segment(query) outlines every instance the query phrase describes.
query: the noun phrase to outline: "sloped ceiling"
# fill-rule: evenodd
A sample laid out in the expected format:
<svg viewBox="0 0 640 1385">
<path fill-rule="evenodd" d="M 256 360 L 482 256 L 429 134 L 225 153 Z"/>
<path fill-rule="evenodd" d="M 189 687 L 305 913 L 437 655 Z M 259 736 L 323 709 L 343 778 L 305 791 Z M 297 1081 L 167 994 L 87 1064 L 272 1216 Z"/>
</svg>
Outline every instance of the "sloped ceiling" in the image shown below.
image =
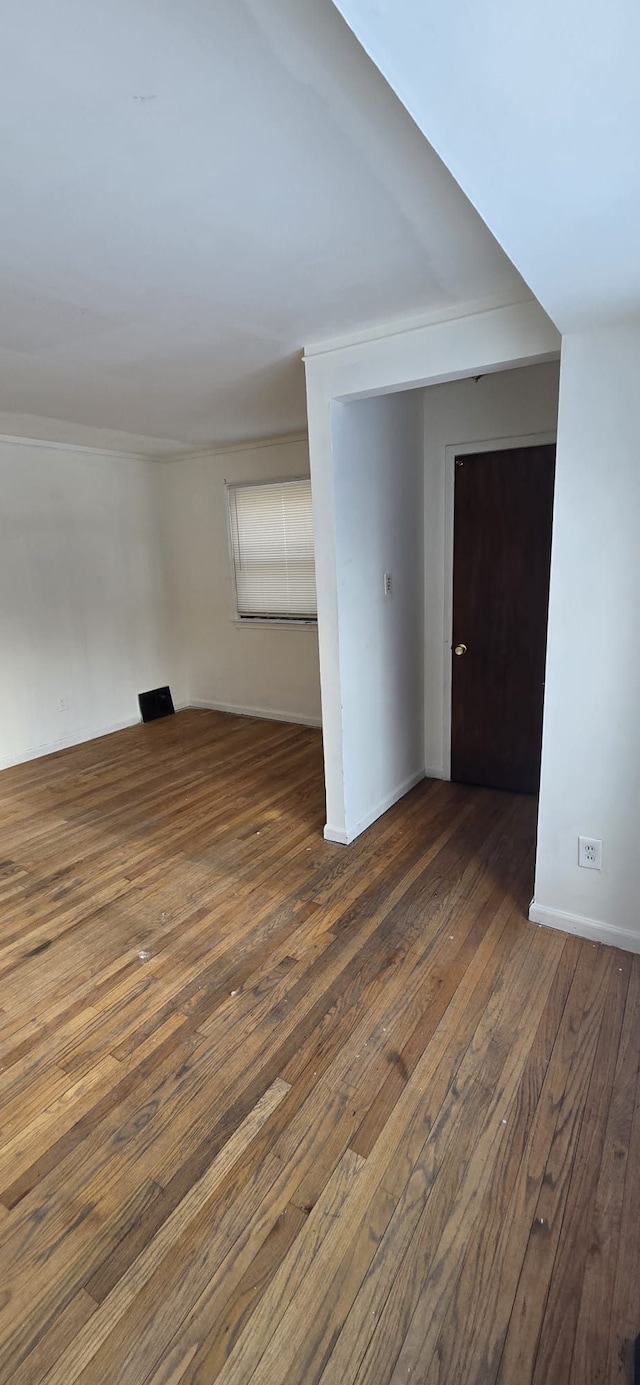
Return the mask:
<svg viewBox="0 0 640 1385">
<path fill-rule="evenodd" d="M 529 293 L 506 256 L 328 0 L 98 0 L 21 0 L 3 16 L 3 78 L 0 87 L 0 431 L 83 441 L 94 428 L 110 430 L 112 442 L 135 433 L 153 451 L 153 438 L 188 447 L 304 426 L 303 343 L 396 317 L 455 307 L 477 299 L 520 299 Z"/>
<path fill-rule="evenodd" d="M 446 164 L 557 326 L 565 333 L 640 316 L 640 4 L 632 0 L 482 0 L 335 0 L 335 4 Z"/>
</svg>

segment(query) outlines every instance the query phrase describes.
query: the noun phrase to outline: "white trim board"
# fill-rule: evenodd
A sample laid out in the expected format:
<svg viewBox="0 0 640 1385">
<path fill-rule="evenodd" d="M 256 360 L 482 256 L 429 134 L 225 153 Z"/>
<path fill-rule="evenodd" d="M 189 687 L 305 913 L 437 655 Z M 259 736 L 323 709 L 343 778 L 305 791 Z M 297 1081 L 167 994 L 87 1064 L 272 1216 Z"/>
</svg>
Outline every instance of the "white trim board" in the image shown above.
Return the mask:
<svg viewBox="0 0 640 1385">
<path fill-rule="evenodd" d="M 164 455 L 141 452 L 134 452 L 88 444 L 68 443 L 56 440 L 40 439 L 0 433 L 0 443 L 50 450 L 54 450 L 120 459 L 125 461 L 164 460 L 171 460 L 171 454 Z"/>
<path fill-rule="evenodd" d="M 533 900 L 529 910 L 529 918 L 532 923 L 582 937 L 594 943 L 599 943 L 619 948 L 634 953 L 640 953 L 640 933 L 608 924 L 602 921 L 551 908 Z"/>
<path fill-rule="evenodd" d="M 29 748 L 18 755 L 0 760 L 0 770 L 6 769 L 71 748 L 77 745 L 86 743 L 142 723 L 139 714 L 137 716 L 109 724 L 94 730 L 72 734 L 38 746 Z"/>
<path fill-rule="evenodd" d="M 274 720 L 294 724 L 306 725 L 312 728 L 320 728 L 322 724 L 321 718 L 287 711 L 280 709 L 269 709 L 222 703 L 206 699 L 190 698 L 187 706 L 196 709 L 216 711 L 237 715 L 269 720 Z"/>
<path fill-rule="evenodd" d="M 425 770 L 421 768 L 410 776 L 382 799 L 361 819 L 352 827 L 343 830 L 334 828 L 329 824 L 325 826 L 323 835 L 325 840 L 344 845 L 350 845 L 354 840 L 406 794 L 425 778 Z"/>
<path fill-rule="evenodd" d="M 0 759 L 0 771 L 80 745 L 137 725 L 144 725 L 139 715 L 109 724 L 93 730 L 76 733 L 35 747 L 31 747 L 16 756 Z M 312 719 L 288 712 L 240 707 L 193 699 L 184 701 L 176 702 L 174 709 L 176 713 L 193 708 L 198 709 L 220 711 L 229 713 L 310 726 L 315 729 L 321 727 L 321 718 Z"/>
<path fill-rule="evenodd" d="M 273 447 L 308 442 L 308 434 L 306 430 L 297 430 L 290 433 L 236 441 L 225 444 L 212 444 L 200 446 L 196 449 L 182 451 L 178 453 L 163 455 L 160 460 L 172 462 L 188 461 L 241 452 L 248 452 Z"/>
<path fill-rule="evenodd" d="M 334 828 L 326 824 L 323 831 L 323 836 L 325 840 L 334 844 L 344 845 L 348 845 L 352 839 L 348 834 L 340 829 Z"/>
<path fill-rule="evenodd" d="M 307 430 L 298 430 L 292 433 L 237 441 L 226 444 L 213 444 L 189 448 L 188 444 L 179 452 L 174 449 L 179 445 L 167 439 L 165 452 L 134 451 L 91 444 L 82 444 L 49 439 L 0 433 L 0 443 L 68 452 L 122 459 L 126 461 L 145 461 L 169 463 L 195 460 L 208 457 L 257 450 L 309 441 Z"/>
<path fill-rule="evenodd" d="M 350 346 L 365 344 L 369 342 L 400 335 L 430 326 L 532 301 L 533 294 L 506 295 L 502 294 L 487 298 L 435 309 L 430 312 L 393 319 L 334 337 L 317 340 L 304 346 L 303 360 Z"/>
</svg>

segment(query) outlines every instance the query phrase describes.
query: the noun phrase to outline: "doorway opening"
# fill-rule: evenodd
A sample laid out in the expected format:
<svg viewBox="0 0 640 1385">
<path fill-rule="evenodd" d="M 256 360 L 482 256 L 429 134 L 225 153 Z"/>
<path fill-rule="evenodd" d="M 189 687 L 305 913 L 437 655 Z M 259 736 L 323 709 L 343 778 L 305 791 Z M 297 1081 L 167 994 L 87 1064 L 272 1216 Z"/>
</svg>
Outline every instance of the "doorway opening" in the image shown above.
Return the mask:
<svg viewBox="0 0 640 1385">
<path fill-rule="evenodd" d="M 502 608 L 514 597 L 516 631 L 507 654 L 492 662 L 486 677 L 494 680 L 492 691 L 494 711 L 490 728 L 478 728 L 479 706 L 475 730 L 487 750 L 498 747 L 504 720 L 504 703 L 515 717 L 521 702 L 510 684 L 517 641 L 526 646 L 529 636 L 528 591 L 522 599 L 522 618 L 518 624 L 517 585 L 509 563 L 526 579 L 528 568 L 541 552 L 529 553 L 535 538 L 536 499 L 545 463 L 530 478 L 533 497 L 527 494 L 527 466 L 542 448 L 542 456 L 553 457 L 556 438 L 560 364 L 555 361 L 427 387 L 424 391 L 425 443 L 425 767 L 427 776 L 504 787 L 524 787 L 522 780 L 507 774 L 508 746 L 503 750 L 501 775 L 489 775 L 478 764 L 466 765 L 455 754 L 460 722 L 454 728 L 454 700 L 460 687 L 474 697 L 473 677 L 481 663 L 477 634 L 470 635 L 466 610 L 454 613 L 454 567 L 467 560 L 472 595 L 479 599 L 488 635 L 503 633 L 505 614 Z M 548 565 L 553 481 L 546 486 L 547 507 L 541 518 L 539 540 Z M 543 651 L 546 640 L 549 566 L 536 582 L 537 603 L 542 604 Z M 468 494 L 467 521 L 455 545 L 456 491 Z M 521 478 L 522 504 L 509 495 L 510 463 L 520 456 Z M 497 455 L 494 494 L 475 494 L 492 465 L 482 460 Z M 537 769 L 528 779 L 527 791 L 537 792 L 540 741 L 529 754 Z M 540 669 L 540 634 L 534 638 L 538 655 L 522 674 L 527 699 L 531 668 Z M 507 550 L 512 537 L 516 555 L 509 552 L 500 560 L 495 534 Z M 466 644 L 470 653 L 454 655 L 456 645 Z M 538 681 L 538 694 L 542 693 L 543 672 Z"/>
<path fill-rule="evenodd" d="M 529 442 L 542 445 L 555 441 L 558 407 L 558 339 L 529 307 L 483 314 L 469 322 L 396 339 L 317 349 L 306 358 L 309 408 L 327 804 L 326 839 L 348 845 L 422 778 L 451 778 L 451 724 L 454 472 L 456 455 Z M 471 351 L 480 370 L 472 374 L 467 362 Z M 493 327 L 504 327 L 506 335 L 493 338 Z"/>
</svg>

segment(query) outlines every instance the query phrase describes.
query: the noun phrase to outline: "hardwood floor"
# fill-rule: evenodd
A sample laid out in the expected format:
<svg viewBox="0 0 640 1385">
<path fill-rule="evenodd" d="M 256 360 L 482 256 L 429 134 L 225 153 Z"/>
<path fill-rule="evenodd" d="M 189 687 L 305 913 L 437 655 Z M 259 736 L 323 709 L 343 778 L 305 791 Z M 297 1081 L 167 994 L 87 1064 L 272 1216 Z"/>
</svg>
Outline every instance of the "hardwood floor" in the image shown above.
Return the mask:
<svg viewBox="0 0 640 1385">
<path fill-rule="evenodd" d="M 436 782 L 423 783 L 348 849 L 324 843 L 321 743 L 318 731 L 203 712 L 187 712 L 6 771 L 0 778 L 0 1101 L 0 1380 L 15 1385 L 245 1385 L 397 1385 L 408 1380 L 454 1385 L 580 1385 L 633 1380 L 633 1342 L 640 1328 L 640 958 L 534 927 L 524 917 L 531 886 L 535 805 L 530 799 Z"/>
</svg>

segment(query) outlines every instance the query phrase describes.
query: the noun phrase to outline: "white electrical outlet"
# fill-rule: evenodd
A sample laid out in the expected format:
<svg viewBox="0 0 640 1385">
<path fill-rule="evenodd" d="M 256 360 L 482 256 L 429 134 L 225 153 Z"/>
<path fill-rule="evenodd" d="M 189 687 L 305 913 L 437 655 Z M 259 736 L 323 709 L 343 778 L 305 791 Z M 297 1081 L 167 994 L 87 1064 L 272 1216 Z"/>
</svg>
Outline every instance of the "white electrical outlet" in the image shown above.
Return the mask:
<svg viewBox="0 0 640 1385">
<path fill-rule="evenodd" d="M 68 699 L 66 696 L 60 696 L 58 699 L 58 709 L 61 713 L 67 711 L 69 706 Z"/>
<path fill-rule="evenodd" d="M 578 861 L 579 866 L 589 869 L 602 870 L 602 840 L 581 836 L 578 839 L 579 846 Z"/>
<path fill-rule="evenodd" d="M 392 577 L 391 573 L 386 572 L 384 575 L 384 592 L 385 596 L 391 595 L 392 589 Z"/>
</svg>

